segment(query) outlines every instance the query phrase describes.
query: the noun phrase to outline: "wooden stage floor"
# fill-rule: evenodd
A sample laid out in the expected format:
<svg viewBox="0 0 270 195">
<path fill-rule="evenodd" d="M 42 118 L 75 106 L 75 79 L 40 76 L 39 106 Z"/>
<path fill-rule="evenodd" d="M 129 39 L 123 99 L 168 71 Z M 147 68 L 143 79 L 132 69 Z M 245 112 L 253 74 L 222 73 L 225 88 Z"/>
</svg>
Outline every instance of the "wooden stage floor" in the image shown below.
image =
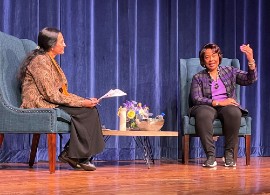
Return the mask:
<svg viewBox="0 0 270 195">
<path fill-rule="evenodd" d="M 204 159 L 191 160 L 189 165 L 184 165 L 177 161 L 169 160 L 158 160 L 148 169 L 143 160 L 137 161 L 104 162 L 96 161 L 97 170 L 93 172 L 88 172 L 80 170 L 72 170 L 68 165 L 58 162 L 55 174 L 49 174 L 47 162 L 34 164 L 34 168 L 30 169 L 27 164 L 15 163 L 0 163 L 0 195 L 13 194 L 46 194 L 50 195 L 55 194 L 60 195 L 71 194 L 75 194 L 79 195 L 83 194 L 118 195 L 132 195 L 130 194 L 151 195 L 159 194 L 168 195 L 173 194 L 177 195 L 184 194 L 209 194 L 213 195 L 218 194 L 225 194 L 229 195 L 242 194 L 270 194 L 270 157 L 252 157 L 250 166 L 245 166 L 245 158 L 239 158 L 237 167 L 233 168 L 228 168 L 224 167 L 221 159 L 217 159 L 219 165 L 215 168 L 203 168 L 201 165 Z"/>
</svg>

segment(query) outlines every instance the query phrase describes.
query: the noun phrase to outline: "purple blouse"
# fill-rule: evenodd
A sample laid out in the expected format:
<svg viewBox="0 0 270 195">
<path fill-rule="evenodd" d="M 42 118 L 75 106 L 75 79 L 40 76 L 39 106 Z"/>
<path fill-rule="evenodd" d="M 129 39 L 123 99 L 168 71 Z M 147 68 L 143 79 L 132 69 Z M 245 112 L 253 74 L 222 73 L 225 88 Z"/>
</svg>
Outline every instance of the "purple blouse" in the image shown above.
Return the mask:
<svg viewBox="0 0 270 195">
<path fill-rule="evenodd" d="M 225 86 L 222 81 L 218 78 L 217 81 L 213 81 L 211 85 L 212 97 L 213 100 L 222 100 L 227 99 L 227 95 Z"/>
</svg>

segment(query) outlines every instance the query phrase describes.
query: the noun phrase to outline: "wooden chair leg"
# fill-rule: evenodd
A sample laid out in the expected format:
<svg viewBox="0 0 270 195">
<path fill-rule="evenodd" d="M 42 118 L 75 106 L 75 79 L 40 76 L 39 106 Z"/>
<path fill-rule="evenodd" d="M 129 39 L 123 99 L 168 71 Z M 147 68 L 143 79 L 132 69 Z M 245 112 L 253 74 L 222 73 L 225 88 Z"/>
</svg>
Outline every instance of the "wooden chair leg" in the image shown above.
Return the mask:
<svg viewBox="0 0 270 195">
<path fill-rule="evenodd" d="M 246 155 L 246 165 L 250 165 L 251 150 L 251 135 L 246 135 L 245 137 L 245 141 Z"/>
<path fill-rule="evenodd" d="M 178 161 L 182 161 L 183 158 L 181 157 L 182 153 L 182 137 L 179 131 L 178 133 L 178 138 L 177 136 L 178 142 L 178 156 L 177 157 Z M 181 142 L 181 146 L 180 144 Z"/>
<path fill-rule="evenodd" d="M 48 144 L 48 149 L 49 165 L 49 169 L 50 173 L 54 173 L 55 172 L 56 162 L 56 134 L 47 134 Z"/>
<path fill-rule="evenodd" d="M 33 134 L 31 149 L 29 161 L 29 166 L 32 167 L 33 167 L 33 165 L 35 161 L 37 151 L 38 143 L 39 145 L 40 134 Z"/>
<path fill-rule="evenodd" d="M 184 164 L 188 164 L 189 158 L 189 138 L 190 136 L 188 135 L 184 135 L 182 138 L 182 163 Z"/>
<path fill-rule="evenodd" d="M 4 138 L 4 134 L 1 133 L 0 136 L 0 146 L 1 148 Z"/>
</svg>

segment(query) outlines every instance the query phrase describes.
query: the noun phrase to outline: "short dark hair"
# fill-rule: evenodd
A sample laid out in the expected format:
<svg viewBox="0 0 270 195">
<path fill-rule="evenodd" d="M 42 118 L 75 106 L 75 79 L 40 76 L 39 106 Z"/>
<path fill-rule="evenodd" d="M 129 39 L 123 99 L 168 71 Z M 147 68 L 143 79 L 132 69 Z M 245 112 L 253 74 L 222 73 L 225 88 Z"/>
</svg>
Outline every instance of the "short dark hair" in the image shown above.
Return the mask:
<svg viewBox="0 0 270 195">
<path fill-rule="evenodd" d="M 203 66 L 205 65 L 204 62 L 205 64 L 204 58 L 206 49 L 211 49 L 213 52 L 218 54 L 219 58 L 219 65 L 222 61 L 223 54 L 222 53 L 222 52 L 220 48 L 217 44 L 213 43 L 209 43 L 205 45 L 204 45 L 200 51 L 199 54 L 200 62 L 201 66 L 205 67 Z"/>
</svg>

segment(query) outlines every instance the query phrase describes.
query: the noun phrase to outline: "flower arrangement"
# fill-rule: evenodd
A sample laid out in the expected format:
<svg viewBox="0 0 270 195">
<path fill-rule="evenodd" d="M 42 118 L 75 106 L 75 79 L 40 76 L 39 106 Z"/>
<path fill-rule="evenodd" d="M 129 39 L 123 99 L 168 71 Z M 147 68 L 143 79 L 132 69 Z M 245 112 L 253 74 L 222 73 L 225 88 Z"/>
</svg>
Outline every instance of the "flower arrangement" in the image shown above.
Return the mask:
<svg viewBox="0 0 270 195">
<path fill-rule="evenodd" d="M 145 105 L 143 106 L 142 107 L 142 103 L 134 101 L 128 101 L 128 99 L 125 103 L 124 102 L 122 107 L 121 105 L 118 111 L 118 116 L 119 114 L 119 110 L 123 109 L 121 108 L 126 108 L 126 127 L 129 128 L 134 129 L 138 128 L 137 124 L 136 123 L 136 119 L 141 121 L 144 120 L 148 120 L 153 114 L 149 112 L 149 107 Z M 156 118 L 162 117 L 163 120 L 164 113 L 161 113 L 163 114 L 157 116 Z"/>
</svg>

